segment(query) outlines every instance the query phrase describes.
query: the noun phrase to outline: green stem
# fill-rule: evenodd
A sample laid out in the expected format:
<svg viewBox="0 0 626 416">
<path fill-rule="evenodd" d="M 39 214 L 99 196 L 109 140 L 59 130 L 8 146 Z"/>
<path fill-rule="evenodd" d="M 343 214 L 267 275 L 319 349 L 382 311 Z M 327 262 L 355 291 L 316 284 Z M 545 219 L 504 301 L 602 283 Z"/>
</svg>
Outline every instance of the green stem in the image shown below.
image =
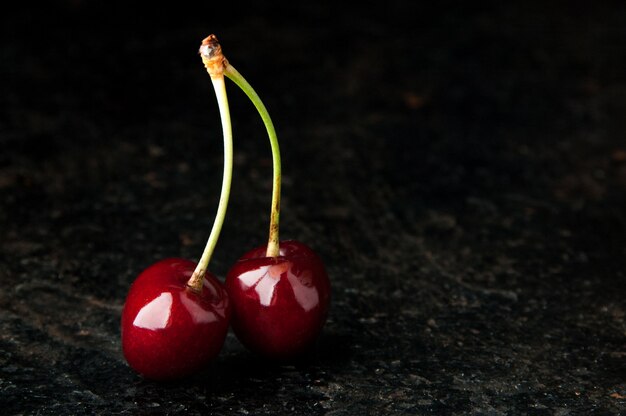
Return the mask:
<svg viewBox="0 0 626 416">
<path fill-rule="evenodd" d="M 223 132 L 224 148 L 224 168 L 221 193 L 217 212 L 210 235 L 200 260 L 187 284 L 191 288 L 196 291 L 201 292 L 204 277 L 220 234 L 226 213 L 230 192 L 232 175 L 233 157 L 232 131 L 228 101 L 225 87 L 224 76 L 219 76 L 215 77 L 211 76 L 211 80 L 215 91 L 220 113 Z"/>
<path fill-rule="evenodd" d="M 279 254 L 279 230 L 280 208 L 281 178 L 281 163 L 279 145 L 275 130 L 271 119 L 265 106 L 255 91 L 240 73 L 232 66 L 232 65 L 226 64 L 224 70 L 224 75 L 234 82 L 245 93 L 255 106 L 264 123 L 270 140 L 273 162 L 273 187 L 269 234 L 266 257 L 277 257 Z"/>
</svg>

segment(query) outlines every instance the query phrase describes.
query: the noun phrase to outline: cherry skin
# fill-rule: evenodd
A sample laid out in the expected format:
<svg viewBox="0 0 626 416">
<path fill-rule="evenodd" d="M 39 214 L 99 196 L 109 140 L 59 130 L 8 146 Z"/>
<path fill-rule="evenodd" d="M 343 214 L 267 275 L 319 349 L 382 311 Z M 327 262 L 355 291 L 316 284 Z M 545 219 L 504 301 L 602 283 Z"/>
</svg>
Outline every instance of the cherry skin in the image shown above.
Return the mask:
<svg viewBox="0 0 626 416">
<path fill-rule="evenodd" d="M 218 354 L 224 342 L 228 328 L 231 310 L 228 296 L 222 284 L 212 274 L 206 273 L 201 293 L 188 288 L 187 283 L 196 266 L 194 262 L 185 259 L 171 258 L 157 262 L 142 272 L 131 286 L 123 309 L 121 326 L 123 353 L 130 366 L 148 379 L 159 380 L 175 379 L 187 376 L 200 369 Z"/>
<path fill-rule="evenodd" d="M 266 247 L 259 247 L 244 254 L 229 271 L 226 280 L 226 288 L 233 306 L 232 328 L 239 339 L 249 350 L 273 359 L 287 360 L 299 355 L 310 348 L 318 336 L 325 322 L 328 312 L 330 297 L 330 283 L 322 261 L 312 249 L 297 241 L 282 241 L 280 245 L 280 255 L 276 257 L 266 257 Z"/>
</svg>

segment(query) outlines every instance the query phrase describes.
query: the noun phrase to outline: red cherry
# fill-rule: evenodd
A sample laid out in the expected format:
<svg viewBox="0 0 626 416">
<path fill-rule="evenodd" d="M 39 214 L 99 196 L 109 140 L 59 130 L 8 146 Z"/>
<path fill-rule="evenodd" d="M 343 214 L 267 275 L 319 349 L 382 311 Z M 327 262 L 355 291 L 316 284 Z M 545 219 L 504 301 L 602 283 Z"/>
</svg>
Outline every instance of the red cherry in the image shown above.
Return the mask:
<svg viewBox="0 0 626 416">
<path fill-rule="evenodd" d="M 243 255 L 231 269 L 226 277 L 226 288 L 233 305 L 232 323 L 235 334 L 248 349 L 259 354 L 276 359 L 288 359 L 300 354 L 310 348 L 322 329 L 327 316 L 330 298 L 330 283 L 322 261 L 312 249 L 297 241 L 285 241 L 280 243 L 280 255 L 276 257 L 266 257 L 266 246 L 254 249 Z"/>
<path fill-rule="evenodd" d="M 194 262 L 184 259 L 172 258 L 157 262 L 142 272 L 131 286 L 122 312 L 122 344 L 125 357 L 131 367 L 147 378 L 158 380 L 174 379 L 186 376 L 200 369 L 218 354 L 224 342 L 228 327 L 231 312 L 228 296 L 222 284 L 213 275 L 206 273 L 201 293 L 192 290 L 187 283 L 196 266 Z"/>
</svg>

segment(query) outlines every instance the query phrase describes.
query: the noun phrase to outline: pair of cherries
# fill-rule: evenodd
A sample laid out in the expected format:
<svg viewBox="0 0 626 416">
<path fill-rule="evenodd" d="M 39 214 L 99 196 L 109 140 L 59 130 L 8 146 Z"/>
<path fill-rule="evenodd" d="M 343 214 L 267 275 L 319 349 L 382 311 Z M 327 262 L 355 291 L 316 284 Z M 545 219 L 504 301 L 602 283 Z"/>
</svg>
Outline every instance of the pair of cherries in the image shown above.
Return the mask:
<svg viewBox="0 0 626 416">
<path fill-rule="evenodd" d="M 176 258 L 165 259 L 150 266 L 139 275 L 130 288 L 123 310 L 121 327 L 123 352 L 130 366 L 146 378 L 158 380 L 176 379 L 187 376 L 201 369 L 217 356 L 222 347 L 230 324 L 241 342 L 251 351 L 265 357 L 281 360 L 291 359 L 308 351 L 319 334 L 326 319 L 330 297 L 330 283 L 321 259 L 312 249 L 297 241 L 278 241 L 278 226 L 280 195 L 280 156 L 275 132 L 266 109 L 252 88 L 224 57 L 216 37 L 212 35 L 203 40 L 200 53 L 214 86 L 220 109 L 224 134 L 224 176 L 218 212 L 206 248 L 199 262 Z M 232 171 L 232 135 L 223 76 L 229 77 L 247 94 L 264 120 L 271 144 L 274 164 L 274 180 L 269 243 L 245 253 L 228 272 L 224 285 L 206 269 L 221 229 L 227 207 Z"/>
</svg>

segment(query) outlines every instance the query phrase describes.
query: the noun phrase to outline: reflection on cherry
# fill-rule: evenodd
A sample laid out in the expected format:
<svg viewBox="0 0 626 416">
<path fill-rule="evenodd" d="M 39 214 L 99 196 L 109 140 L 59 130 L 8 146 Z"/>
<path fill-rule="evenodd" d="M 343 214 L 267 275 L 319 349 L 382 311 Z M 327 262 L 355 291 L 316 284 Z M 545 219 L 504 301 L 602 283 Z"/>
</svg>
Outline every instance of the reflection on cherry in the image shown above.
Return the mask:
<svg viewBox="0 0 626 416">
<path fill-rule="evenodd" d="M 318 256 L 308 247 L 298 241 L 281 241 L 279 257 L 266 257 L 266 247 L 260 247 L 249 252 L 242 256 L 229 272 L 226 281 L 226 287 L 233 305 L 232 326 L 237 336 L 246 347 L 253 351 L 275 359 L 289 359 L 306 351 L 313 343 L 319 334 L 326 320 L 330 298 L 330 284 L 324 267 Z"/>
<path fill-rule="evenodd" d="M 219 353 L 227 332 L 230 314 L 230 306 L 227 294 L 219 281 L 209 273 L 205 275 L 201 292 L 194 291 L 187 284 L 197 264 L 188 260 L 172 258 L 160 261 L 142 272 L 132 285 L 126 300 L 122 316 L 122 344 L 125 357 L 131 367 L 147 378 L 161 380 L 184 377 L 200 369 Z"/>
</svg>

